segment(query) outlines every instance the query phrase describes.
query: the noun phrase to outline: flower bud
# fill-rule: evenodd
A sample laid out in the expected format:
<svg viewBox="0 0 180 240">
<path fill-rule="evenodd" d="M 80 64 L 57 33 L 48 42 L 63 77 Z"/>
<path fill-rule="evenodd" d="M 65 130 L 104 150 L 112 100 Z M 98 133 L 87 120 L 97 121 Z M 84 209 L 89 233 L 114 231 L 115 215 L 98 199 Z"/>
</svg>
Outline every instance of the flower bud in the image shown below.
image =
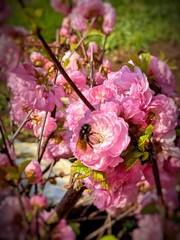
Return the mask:
<svg viewBox="0 0 180 240">
<path fill-rule="evenodd" d="M 45 208 L 47 204 L 47 202 L 46 197 L 42 196 L 35 195 L 31 197 L 30 202 L 33 207 L 41 208 Z"/>
<path fill-rule="evenodd" d="M 31 161 L 25 169 L 25 174 L 29 182 L 29 183 L 34 184 L 39 183 L 42 179 L 42 173 L 40 165 L 37 161 Z"/>
</svg>

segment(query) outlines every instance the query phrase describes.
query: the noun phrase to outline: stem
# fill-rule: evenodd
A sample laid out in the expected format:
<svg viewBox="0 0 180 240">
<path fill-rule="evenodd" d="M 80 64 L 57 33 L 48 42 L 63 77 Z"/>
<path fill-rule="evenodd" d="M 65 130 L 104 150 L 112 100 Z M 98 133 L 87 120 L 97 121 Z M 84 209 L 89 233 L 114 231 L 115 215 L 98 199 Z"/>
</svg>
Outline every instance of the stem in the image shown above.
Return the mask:
<svg viewBox="0 0 180 240">
<path fill-rule="evenodd" d="M 165 224 L 166 210 L 165 203 L 163 198 L 162 189 L 160 178 L 158 167 L 156 159 L 157 154 L 156 153 L 155 145 L 154 144 L 153 138 L 152 136 L 150 144 L 151 142 L 152 156 L 152 169 L 156 186 L 157 193 L 158 197 L 158 201 L 160 210 L 161 219 L 162 227 L 163 239 L 166 239 L 165 228 Z"/>
<path fill-rule="evenodd" d="M 24 206 L 20 195 L 18 187 L 16 185 L 14 192 L 15 190 L 15 193 L 19 201 L 20 206 L 22 211 L 22 216 L 26 227 L 26 231 L 29 227 L 29 223 L 26 215 Z"/>
<path fill-rule="evenodd" d="M 90 87 L 92 88 L 94 85 L 94 75 L 93 62 L 93 46 L 91 49 L 91 53 L 90 66 Z"/>
<path fill-rule="evenodd" d="M 3 142 L 5 147 L 5 153 L 6 153 L 9 160 L 11 166 L 14 166 L 14 162 L 13 162 L 9 153 L 8 146 L 7 146 L 5 137 L 2 126 L 0 124 L 0 130 L 2 137 Z"/>
<path fill-rule="evenodd" d="M 38 147 L 38 160 L 39 158 L 41 148 L 41 146 L 43 135 L 44 130 L 47 117 L 48 113 L 47 111 L 45 114 L 45 115 L 42 127 L 41 131 L 40 136 Z"/>
<path fill-rule="evenodd" d="M 46 180 L 48 180 L 52 171 L 53 167 L 55 164 L 55 160 L 53 160 L 50 165 L 50 167 L 46 177 Z"/>
<path fill-rule="evenodd" d="M 88 29 L 82 36 L 81 38 L 74 49 L 71 53 L 69 57 L 68 56 L 68 60 L 74 53 L 75 51 L 76 53 L 76 51 L 84 40 L 88 34 L 89 30 L 89 29 Z M 94 24 L 94 23 L 96 19 L 97 18 L 93 18 L 90 24 L 90 27 L 89 28 Z"/>
<path fill-rule="evenodd" d="M 40 30 L 38 27 L 37 31 L 37 35 L 41 41 L 44 47 L 54 63 L 57 68 L 66 80 L 76 93 L 79 97 L 86 105 L 91 111 L 95 110 L 95 109 L 91 104 L 84 96 L 74 83 L 65 71 L 61 64 L 60 63 L 57 59 L 54 54 L 51 50 L 46 42 L 40 32 Z"/>
<path fill-rule="evenodd" d="M 102 54 L 100 59 L 101 65 L 99 69 L 99 72 L 103 71 L 102 70 L 102 62 L 104 57 L 106 42 L 107 44 L 107 39 L 108 35 L 105 35 L 105 36 L 102 48 Z"/>
<path fill-rule="evenodd" d="M 10 141 L 11 146 L 12 145 L 15 139 L 21 130 L 24 126 L 29 120 L 29 118 L 31 114 L 33 111 L 32 109 L 30 112 L 29 110 L 29 112 L 21 124 L 16 131 L 12 137 Z"/>
<path fill-rule="evenodd" d="M 56 209 L 55 209 L 57 214 L 60 220 L 61 219 L 62 219 L 66 217 L 73 208 L 74 206 L 81 196 L 83 192 L 83 191 L 87 188 L 83 187 L 78 191 L 74 190 L 72 185 L 72 187 L 68 189 L 68 190 L 65 194 L 63 198 L 56 207 Z"/>
<path fill-rule="evenodd" d="M 163 205 L 164 205 L 164 201 L 162 192 L 162 188 L 160 179 L 158 167 L 156 159 L 156 152 L 154 143 L 153 138 L 151 138 L 151 142 L 152 158 L 152 168 L 155 182 L 156 186 L 157 193 L 159 201 L 160 204 Z"/>
</svg>

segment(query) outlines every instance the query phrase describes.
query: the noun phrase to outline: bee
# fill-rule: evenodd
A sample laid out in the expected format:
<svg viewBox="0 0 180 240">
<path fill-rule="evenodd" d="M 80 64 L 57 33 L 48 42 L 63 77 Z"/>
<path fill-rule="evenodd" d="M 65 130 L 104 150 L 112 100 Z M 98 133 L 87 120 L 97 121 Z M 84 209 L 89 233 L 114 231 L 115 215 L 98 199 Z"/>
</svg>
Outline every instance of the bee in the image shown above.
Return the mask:
<svg viewBox="0 0 180 240">
<path fill-rule="evenodd" d="M 83 151 L 85 152 L 87 149 L 87 145 L 88 145 L 92 148 L 93 148 L 92 145 L 94 144 L 90 141 L 89 137 L 94 133 L 91 132 L 91 128 L 90 124 L 84 124 L 81 129 L 79 133 L 79 137 L 77 143 L 77 147 Z"/>
<path fill-rule="evenodd" d="M 93 150 L 93 145 L 96 144 L 102 143 L 104 140 L 103 136 L 99 133 L 94 132 L 90 131 L 92 130 L 90 124 L 84 124 L 81 129 L 79 133 L 79 137 L 77 143 L 77 147 L 83 151 L 85 152 L 87 149 L 88 144 Z M 91 140 L 90 138 L 91 135 Z"/>
</svg>

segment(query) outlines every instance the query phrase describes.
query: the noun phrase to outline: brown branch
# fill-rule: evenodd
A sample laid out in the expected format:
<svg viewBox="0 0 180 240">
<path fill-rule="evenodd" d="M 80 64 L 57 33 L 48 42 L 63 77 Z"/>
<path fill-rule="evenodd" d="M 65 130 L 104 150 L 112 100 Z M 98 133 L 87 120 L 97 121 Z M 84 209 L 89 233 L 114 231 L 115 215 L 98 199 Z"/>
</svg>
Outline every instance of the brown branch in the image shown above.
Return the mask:
<svg viewBox="0 0 180 240">
<path fill-rule="evenodd" d="M 57 214 L 60 220 L 61 219 L 67 217 L 67 216 L 71 210 L 72 210 L 76 203 L 80 198 L 83 192 L 83 191 L 87 188 L 83 187 L 78 191 L 74 190 L 72 185 L 72 187 L 69 189 L 68 189 L 63 198 L 56 207 L 56 209 L 55 209 Z"/>
<path fill-rule="evenodd" d="M 52 51 L 44 39 L 40 32 L 40 30 L 38 27 L 37 31 L 37 35 L 41 41 L 44 47 L 51 58 L 56 67 L 60 72 L 66 80 L 76 93 L 79 97 L 86 105 L 91 111 L 95 110 L 95 109 L 91 104 L 85 97 L 77 87 L 68 75 L 60 63 L 57 59 Z"/>
</svg>

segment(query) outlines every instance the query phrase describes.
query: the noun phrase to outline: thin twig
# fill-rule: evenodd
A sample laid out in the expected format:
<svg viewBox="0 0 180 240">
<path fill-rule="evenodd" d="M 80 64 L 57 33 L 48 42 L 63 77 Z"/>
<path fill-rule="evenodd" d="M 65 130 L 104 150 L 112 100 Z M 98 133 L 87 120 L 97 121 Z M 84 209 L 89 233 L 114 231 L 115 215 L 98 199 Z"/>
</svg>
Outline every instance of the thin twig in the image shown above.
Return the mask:
<svg viewBox="0 0 180 240">
<path fill-rule="evenodd" d="M 81 37 L 79 41 L 74 49 L 69 56 L 68 59 L 74 54 L 84 40 L 87 36 L 89 31 L 89 27 L 90 29 L 91 27 L 94 23 L 96 19 L 97 18 L 93 18 L 88 29 Z"/>
<path fill-rule="evenodd" d="M 94 75 L 93 60 L 93 48 L 91 44 L 91 51 L 90 66 L 90 87 L 92 88 L 94 85 Z"/>
<path fill-rule="evenodd" d="M 57 59 L 44 39 L 40 32 L 40 30 L 38 27 L 37 31 L 37 35 L 43 44 L 44 47 L 54 63 L 57 68 L 66 80 L 76 93 L 79 97 L 91 111 L 95 110 L 95 109 L 91 104 L 85 97 L 77 87 L 68 75 L 60 63 Z"/>
<path fill-rule="evenodd" d="M 90 234 L 85 238 L 85 240 L 89 240 L 93 238 L 98 235 L 102 230 L 103 232 L 105 228 L 106 229 L 111 226 L 115 224 L 115 223 L 129 214 L 137 208 L 136 204 L 135 206 L 134 204 L 133 206 L 129 208 L 129 209 L 120 215 L 115 219 L 110 222 L 109 222 L 96 230 Z"/>
<path fill-rule="evenodd" d="M 105 35 L 105 37 L 103 43 L 102 50 L 102 54 L 100 60 L 101 64 L 99 68 L 99 72 L 103 71 L 102 70 L 102 62 L 104 57 L 106 44 L 107 43 L 107 39 L 108 35 Z"/>
<path fill-rule="evenodd" d="M 6 153 L 9 161 L 12 167 L 13 165 L 14 167 L 14 162 L 13 162 L 9 153 L 8 147 L 6 141 L 2 126 L 1 125 L 0 123 L 0 131 L 2 136 L 3 144 L 4 142 L 5 152 Z"/>
<path fill-rule="evenodd" d="M 40 152 L 42 140 L 43 138 L 43 134 L 46 122 L 47 118 L 48 112 L 46 112 L 44 118 L 43 124 L 41 130 L 39 141 L 37 154 L 38 158 L 39 161 L 39 159 Z"/>
<path fill-rule="evenodd" d="M 25 118 L 16 131 L 12 137 L 10 141 L 11 146 L 12 145 L 15 139 L 21 130 L 24 126 L 29 120 L 30 115 L 32 114 L 33 110 L 29 111 L 29 112 Z"/>
<path fill-rule="evenodd" d="M 50 167 L 46 177 L 46 180 L 48 180 L 52 171 L 53 167 L 55 163 L 55 160 L 53 160 L 50 165 Z"/>
<path fill-rule="evenodd" d="M 23 219 L 25 224 L 26 230 L 29 228 L 29 222 L 26 215 L 24 206 L 20 195 L 18 187 L 16 186 L 14 189 L 16 197 L 17 196 L 19 203 L 20 206 L 22 211 L 21 211 Z"/>
</svg>

